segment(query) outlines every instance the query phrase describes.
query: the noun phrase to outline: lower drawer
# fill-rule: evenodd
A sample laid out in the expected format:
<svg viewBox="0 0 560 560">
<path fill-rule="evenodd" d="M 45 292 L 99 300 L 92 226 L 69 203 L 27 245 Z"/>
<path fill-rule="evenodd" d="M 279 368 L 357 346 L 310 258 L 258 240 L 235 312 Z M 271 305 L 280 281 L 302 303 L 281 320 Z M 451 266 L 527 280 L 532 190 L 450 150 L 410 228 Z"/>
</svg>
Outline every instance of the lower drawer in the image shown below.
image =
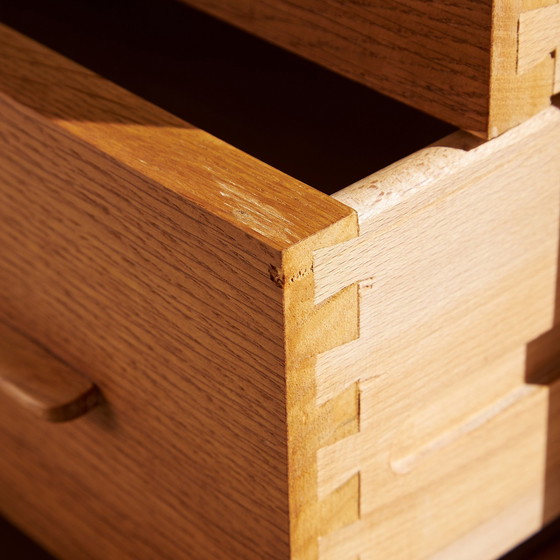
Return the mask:
<svg viewBox="0 0 560 560">
<path fill-rule="evenodd" d="M 3 512 L 62 558 L 127 558 L 422 559 L 493 558 L 518 543 L 558 513 L 557 419 L 558 311 L 558 234 L 560 202 L 560 110 L 552 107 L 520 127 L 486 143 L 458 132 L 329 197 L 140 99 L 3 26 L 0 36 L 0 318 L 96 384 L 103 399 L 94 409 L 69 423 L 53 424 L 34 417 L 7 393 L 0 396 L 0 505 Z"/>
</svg>

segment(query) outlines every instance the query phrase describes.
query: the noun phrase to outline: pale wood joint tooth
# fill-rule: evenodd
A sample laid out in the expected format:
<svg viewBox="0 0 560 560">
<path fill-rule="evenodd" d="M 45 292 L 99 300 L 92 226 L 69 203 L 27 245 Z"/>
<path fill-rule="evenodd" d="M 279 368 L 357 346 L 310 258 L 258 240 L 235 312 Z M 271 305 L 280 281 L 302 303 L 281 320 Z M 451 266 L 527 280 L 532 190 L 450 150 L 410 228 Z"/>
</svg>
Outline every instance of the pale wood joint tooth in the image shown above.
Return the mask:
<svg viewBox="0 0 560 560">
<path fill-rule="evenodd" d="M 554 59 L 552 81 L 552 94 L 560 92 L 560 73 L 557 53 L 560 48 L 560 3 L 555 4 L 521 13 L 519 18 L 518 27 L 517 73 L 522 74 L 530 70 L 551 55 Z"/>
<path fill-rule="evenodd" d="M 359 521 L 361 476 L 359 470 L 358 441 L 360 426 L 360 388 L 357 381 L 346 383 L 320 402 L 317 397 L 321 380 L 322 357 L 337 353 L 338 349 L 355 343 L 359 338 L 359 285 L 352 280 L 317 298 L 316 266 L 315 257 L 321 249 L 340 246 L 357 235 L 357 216 L 353 214 L 355 219 L 353 235 L 341 236 L 332 243 L 318 243 L 312 248 L 310 261 L 305 257 L 294 261 L 294 265 L 282 279 L 286 285 L 295 274 L 297 282 L 292 283 L 303 295 L 292 333 L 288 354 L 297 358 L 293 365 L 300 369 L 306 365 L 314 369 L 313 390 L 307 405 L 309 426 L 313 426 L 313 439 L 309 439 L 308 458 L 314 464 L 308 464 L 306 468 L 313 478 L 313 490 L 302 509 L 305 513 L 305 521 L 300 514 L 299 523 L 307 522 L 314 527 L 313 544 L 306 544 L 306 554 L 314 560 L 318 560 L 321 540 Z M 301 279 L 297 278 L 297 270 L 303 270 L 307 273 Z M 313 288 L 308 291 L 304 283 L 312 280 Z M 280 276 L 272 269 L 271 279 Z"/>
</svg>

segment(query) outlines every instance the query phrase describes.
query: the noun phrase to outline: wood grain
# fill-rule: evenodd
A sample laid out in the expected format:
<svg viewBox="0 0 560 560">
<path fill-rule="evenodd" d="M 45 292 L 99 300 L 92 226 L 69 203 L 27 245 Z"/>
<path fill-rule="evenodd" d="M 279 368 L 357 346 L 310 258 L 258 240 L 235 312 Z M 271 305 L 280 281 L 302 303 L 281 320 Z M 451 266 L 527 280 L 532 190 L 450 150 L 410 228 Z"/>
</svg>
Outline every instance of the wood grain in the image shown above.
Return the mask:
<svg viewBox="0 0 560 560">
<path fill-rule="evenodd" d="M 71 369 L 46 350 L 9 326 L 0 324 L 0 390 L 34 415 L 45 420 L 57 422 L 72 420 L 86 413 L 98 404 L 100 396 L 96 386 L 79 373 Z"/>
<path fill-rule="evenodd" d="M 307 286 L 298 301 L 314 286 L 299 266 L 312 260 L 312 249 L 347 239 L 357 231 L 354 211 L 147 103 L 2 26 L 0 34 L 0 316 L 97 383 L 107 401 L 85 417 L 57 427 L 28 417 L 8 398 L 0 403 L 0 504 L 3 511 L 59 557 L 73 559 L 289 558 L 290 550 L 290 483 L 289 459 L 297 433 L 287 431 L 288 412 L 286 319 L 287 299 L 297 286 Z M 303 384 L 306 372 L 293 370 Z"/>
<path fill-rule="evenodd" d="M 485 138 L 495 137 L 548 107 L 554 88 L 554 60 L 548 55 L 557 45 L 555 20 L 556 0 L 464 0 L 460 2 L 405 0 L 370 0 L 366 2 L 353 2 L 306 0 L 297 3 L 286 0 L 182 0 L 187 3 L 312 60 L 333 70 L 448 122 Z M 544 8 L 552 11 L 547 15 L 534 14 L 540 22 L 525 29 L 525 19 L 534 20 L 533 16 L 524 13 Z M 518 43 L 521 47 L 521 60 L 518 66 Z M 518 37 L 518 24 L 523 31 Z"/>
<path fill-rule="evenodd" d="M 557 0 L 495 0 L 493 16 L 492 55 L 490 101 L 489 136 L 494 137 L 502 132 L 523 122 L 547 107 L 554 88 L 555 63 L 553 58 L 548 55 L 533 66 L 520 73 L 518 64 L 519 44 L 523 37 L 518 34 L 520 22 L 526 12 L 555 4 Z M 539 37 L 539 43 L 550 43 L 549 37 Z"/>
<path fill-rule="evenodd" d="M 458 2 L 408 0 L 404 2 L 392 0 L 371 0 L 367 2 L 323 2 L 319 0 L 305 0 L 297 3 L 286 0 L 183 0 L 189 4 L 225 20 L 351 78 L 457 126 L 484 134 L 487 128 L 489 106 L 492 0 L 465 0 Z"/>
<path fill-rule="evenodd" d="M 560 480 L 555 451 L 560 443 L 553 424 L 558 421 L 556 402 L 560 331 L 555 314 L 558 303 L 558 241 L 560 225 L 560 109 L 550 108 L 521 126 L 487 143 L 460 132 L 334 195 L 359 213 L 360 237 L 314 252 L 316 304 L 358 282 L 360 302 L 359 338 L 321 354 L 317 361 L 317 404 L 328 403 L 350 388 L 360 393 L 359 431 L 321 448 L 318 454 L 318 496 L 329 509 L 329 497 L 359 476 L 359 519 L 320 538 L 319 559 L 358 558 L 422 559 L 493 558 L 511 548 L 560 512 L 560 502 L 551 499 Z M 355 512 L 355 502 L 349 501 L 345 507 Z M 550 381 L 541 377 L 553 373 Z"/>
<path fill-rule="evenodd" d="M 525 72 L 551 54 L 555 56 L 556 51 L 560 48 L 560 4 L 552 4 L 552 5 L 521 13 L 519 20 L 518 63 L 518 73 Z M 554 93 L 558 93 L 558 89 L 555 88 Z"/>
<path fill-rule="evenodd" d="M 347 287 L 319 305 L 315 305 L 314 298 L 315 285 L 313 259 L 313 251 L 357 236 L 356 216 L 349 216 L 347 221 L 329 229 L 290 249 L 286 256 L 284 276 L 291 287 L 286 293 L 286 366 L 290 491 L 291 559 L 314 559 L 318 557 L 319 537 L 342 521 L 347 522 L 357 520 L 358 511 L 356 498 L 357 484 L 350 485 L 329 501 L 334 513 L 324 515 L 318 492 L 317 452 L 326 440 L 332 441 L 356 431 L 359 407 L 358 396 L 350 400 L 352 404 L 342 412 L 340 401 L 329 407 L 317 407 L 316 371 L 318 355 L 356 339 L 358 335 L 358 293 L 356 285 Z"/>
<path fill-rule="evenodd" d="M 486 144 L 462 131 L 329 198 L 119 88 L 2 26 L 0 34 L 0 319 L 17 327 L 101 388 L 107 402 L 76 422 L 55 426 L 29 418 L 8 398 L 0 402 L 0 504 L 4 511 L 63 559 L 212 558 L 322 560 L 390 558 L 489 558 L 518 542 L 558 511 L 543 502 L 543 471 L 548 471 L 547 492 L 560 495 L 558 434 L 546 432 L 558 419 L 557 243 L 560 206 L 560 110 L 551 108 L 514 130 Z M 504 20 L 504 31 L 522 10 L 542 8 L 538 1 L 515 4 Z M 548 60 L 527 71 L 548 76 Z M 516 73 L 516 53 L 505 70 Z M 461 7 L 447 7 L 461 21 Z M 433 37 L 444 22 L 435 17 Z"/>
</svg>

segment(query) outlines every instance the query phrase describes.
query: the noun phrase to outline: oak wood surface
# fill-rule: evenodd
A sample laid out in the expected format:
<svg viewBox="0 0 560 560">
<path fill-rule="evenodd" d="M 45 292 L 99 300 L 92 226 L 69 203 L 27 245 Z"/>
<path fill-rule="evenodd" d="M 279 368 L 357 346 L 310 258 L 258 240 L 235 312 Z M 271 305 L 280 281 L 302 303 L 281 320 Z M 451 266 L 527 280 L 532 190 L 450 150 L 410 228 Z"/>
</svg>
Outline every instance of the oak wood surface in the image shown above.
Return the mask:
<svg viewBox="0 0 560 560">
<path fill-rule="evenodd" d="M 289 558 L 289 488 L 286 395 L 285 297 L 291 286 L 298 283 L 301 260 L 311 260 L 311 248 L 324 246 L 314 236 L 338 243 L 356 232 L 354 211 L 122 90 L 3 26 L 0 35 L 0 253 L 0 316 L 96 382 L 106 402 L 80 420 L 55 426 L 29 418 L 8 398 L 0 404 L 0 506 L 5 513 L 62 558 L 90 558 Z"/>
<path fill-rule="evenodd" d="M 492 0 L 466 0 L 459 3 L 379 0 L 352 2 L 309 0 L 294 2 L 283 0 L 183 0 L 189 4 L 214 15 L 400 100 L 460 127 L 483 133 L 486 129 L 489 106 L 489 91 Z"/>
<path fill-rule="evenodd" d="M 359 393 L 359 429 L 318 450 L 318 494 L 327 510 L 332 507 L 329 497 L 345 490 L 352 479 L 359 477 L 359 489 L 336 506 L 360 513 L 356 520 L 320 538 L 319 558 L 327 560 L 341 558 L 446 558 L 492 558 L 510 549 L 560 512 L 558 464 L 557 398 L 560 357 L 558 242 L 560 226 L 560 109 L 553 107 L 497 139 L 485 142 L 460 132 L 334 195 L 359 213 L 360 237 L 314 252 L 315 298 L 317 304 L 348 286 L 359 285 L 359 337 L 320 355 L 317 362 L 317 407 L 351 390 Z"/>
<path fill-rule="evenodd" d="M 6 325 L 0 324 L 0 391 L 12 398 L 21 406 L 39 418 L 50 421 L 58 422 L 72 420 L 84 414 L 99 403 L 98 389 L 86 378 L 78 372 L 74 371 L 38 344 Z"/>
<path fill-rule="evenodd" d="M 0 242 L 0 318 L 13 324 L 98 384 L 106 400 L 101 407 L 73 423 L 54 427 L 27 417 L 7 398 L 1 404 L 0 502 L 8 515 L 63 558 L 267 558 L 322 559 L 390 557 L 491 558 L 535 530 L 556 511 L 543 497 L 560 495 L 557 448 L 558 382 L 542 373 L 558 359 L 556 319 L 560 116 L 553 108 L 488 144 L 461 132 L 329 198 L 124 91 L 4 27 L 0 37 L 0 141 Z"/>
<path fill-rule="evenodd" d="M 182 0 L 185 2 L 373 88 L 464 129 L 486 138 L 494 137 L 517 125 L 547 107 L 555 90 L 555 63 L 550 55 L 558 45 L 556 23 L 557 0 L 463 0 L 459 2 L 405 0 L 372 0 L 357 2 L 306 0 L 297 3 L 286 0 Z M 538 20 L 536 25 L 525 26 L 524 21 Z M 543 9 L 542 16 L 525 13 Z"/>
</svg>

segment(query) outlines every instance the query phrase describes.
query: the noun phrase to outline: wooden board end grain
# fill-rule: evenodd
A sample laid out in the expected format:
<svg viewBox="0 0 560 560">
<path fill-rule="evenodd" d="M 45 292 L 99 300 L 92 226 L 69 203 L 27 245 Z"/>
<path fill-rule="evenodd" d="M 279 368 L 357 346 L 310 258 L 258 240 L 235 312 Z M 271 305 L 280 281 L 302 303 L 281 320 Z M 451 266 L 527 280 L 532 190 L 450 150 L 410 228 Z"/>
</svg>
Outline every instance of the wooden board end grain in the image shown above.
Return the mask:
<svg viewBox="0 0 560 560">
<path fill-rule="evenodd" d="M 317 306 L 315 302 L 315 281 L 313 263 L 313 251 L 343 242 L 357 236 L 357 220 L 355 214 L 346 220 L 287 251 L 284 274 L 286 283 L 289 287 L 286 292 L 287 372 L 288 441 L 289 451 L 291 540 L 293 560 L 318 558 L 319 537 L 338 526 L 357 521 L 359 486 L 353 483 L 324 503 L 318 491 L 317 452 L 327 443 L 336 441 L 356 432 L 358 428 L 359 396 L 356 392 L 344 395 L 322 407 L 317 404 L 316 371 L 318 356 L 358 338 L 358 285 L 348 286 Z"/>
<path fill-rule="evenodd" d="M 492 36 L 490 100 L 488 128 L 488 137 L 494 137 L 519 124 L 546 108 L 550 103 L 550 98 L 555 92 L 555 72 L 556 60 L 554 54 L 557 33 L 554 26 L 541 25 L 543 20 L 554 22 L 557 18 L 557 0 L 494 0 Z"/>
</svg>

